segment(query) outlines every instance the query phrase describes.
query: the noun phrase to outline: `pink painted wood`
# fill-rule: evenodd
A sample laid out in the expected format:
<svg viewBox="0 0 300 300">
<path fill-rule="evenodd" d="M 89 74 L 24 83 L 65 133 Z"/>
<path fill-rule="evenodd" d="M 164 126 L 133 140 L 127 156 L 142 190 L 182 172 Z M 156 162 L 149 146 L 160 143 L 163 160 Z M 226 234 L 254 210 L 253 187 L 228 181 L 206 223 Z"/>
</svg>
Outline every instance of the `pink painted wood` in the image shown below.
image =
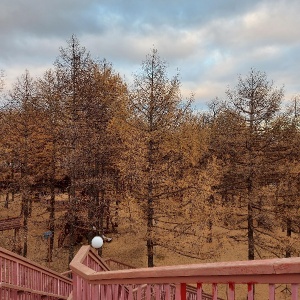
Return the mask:
<svg viewBox="0 0 300 300">
<path fill-rule="evenodd" d="M 181 300 L 185 299 L 194 300 L 219 300 L 218 293 L 218 284 L 227 284 L 227 298 L 230 300 L 235 300 L 235 284 L 244 284 L 249 288 L 246 296 L 250 300 L 254 300 L 254 288 L 255 284 L 264 284 L 269 291 L 269 295 L 270 299 L 275 299 L 275 284 L 291 284 L 292 297 L 291 300 L 298 300 L 298 291 L 300 280 L 300 258 L 275 259 L 251 261 L 243 261 L 215 263 L 150 268 L 134 269 L 125 269 L 117 271 L 109 271 L 107 264 L 101 260 L 89 246 L 83 246 L 70 264 L 75 279 L 77 275 L 83 281 L 79 284 L 74 281 L 74 295 L 73 300 L 102 299 L 108 300 L 113 299 L 122 299 L 126 300 L 135 299 L 147 300 L 152 299 L 172 299 Z M 203 284 L 211 284 L 212 288 L 212 295 L 205 294 L 203 291 Z M 100 296 L 96 295 L 94 287 L 99 287 L 101 291 Z M 90 288 L 90 294 L 84 293 L 85 289 Z"/>
<path fill-rule="evenodd" d="M 250 300 L 254 300 L 254 287 L 253 283 L 249 283 L 247 284 L 248 288 L 248 298 L 246 299 Z"/>
<path fill-rule="evenodd" d="M 234 300 L 235 298 L 235 284 L 231 282 L 229 282 L 228 285 L 228 300 Z"/>
<path fill-rule="evenodd" d="M 202 283 L 197 283 L 197 298 L 198 300 L 202 300 Z"/>
<path fill-rule="evenodd" d="M 213 300 L 217 300 L 218 296 L 218 294 L 217 283 L 213 283 L 212 286 L 212 298 Z"/>
<path fill-rule="evenodd" d="M 292 300 L 298 300 L 298 284 L 291 284 L 292 296 Z"/>
<path fill-rule="evenodd" d="M 269 284 L 269 300 L 275 300 L 275 284 Z"/>
<path fill-rule="evenodd" d="M 0 299 L 23 299 L 26 294 L 26 299 L 39 299 L 44 296 L 47 299 L 59 299 L 67 299 L 73 288 L 72 285 L 72 281 L 66 277 L 49 269 L 35 263 L 25 258 L 0 247 L 0 295 L 5 295 L 0 297 Z"/>
</svg>

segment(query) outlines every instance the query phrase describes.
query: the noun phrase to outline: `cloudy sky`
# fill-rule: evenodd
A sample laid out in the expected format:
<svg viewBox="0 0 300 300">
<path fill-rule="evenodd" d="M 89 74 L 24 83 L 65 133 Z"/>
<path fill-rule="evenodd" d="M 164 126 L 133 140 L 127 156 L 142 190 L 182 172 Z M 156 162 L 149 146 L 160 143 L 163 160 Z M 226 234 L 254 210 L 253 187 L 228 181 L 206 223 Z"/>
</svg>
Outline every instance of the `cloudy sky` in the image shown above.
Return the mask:
<svg viewBox="0 0 300 300">
<path fill-rule="evenodd" d="M 0 0 L 0 67 L 5 73 L 6 89 L 28 68 L 32 76 L 39 76 L 51 66 L 59 54 L 59 47 L 65 47 L 68 40 L 74 33 L 94 58 L 105 59 L 111 62 L 115 70 L 130 82 L 133 73 L 139 71 L 141 63 L 154 46 L 169 66 L 168 70 L 171 77 L 179 68 L 182 85 L 182 93 L 187 97 L 191 92 L 195 94 L 195 105 L 201 109 L 209 101 L 217 96 L 222 98 L 226 89 L 236 85 L 238 74 L 245 75 L 253 68 L 266 72 L 269 79 L 274 81 L 275 86 L 285 86 L 285 99 L 290 99 L 300 91 L 300 0 L 158 0 L 25 0 Z"/>
</svg>

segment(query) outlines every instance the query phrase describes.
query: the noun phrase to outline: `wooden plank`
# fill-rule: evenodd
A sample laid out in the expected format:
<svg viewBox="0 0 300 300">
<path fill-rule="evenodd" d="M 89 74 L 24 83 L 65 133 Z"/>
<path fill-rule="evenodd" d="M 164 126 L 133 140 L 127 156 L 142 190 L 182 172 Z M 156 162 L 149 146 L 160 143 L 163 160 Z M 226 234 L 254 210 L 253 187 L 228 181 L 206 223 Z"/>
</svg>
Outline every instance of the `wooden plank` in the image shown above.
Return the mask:
<svg viewBox="0 0 300 300">
<path fill-rule="evenodd" d="M 275 300 L 275 284 L 269 284 L 269 300 Z"/>
<path fill-rule="evenodd" d="M 212 299 L 214 300 L 218 300 L 218 288 L 217 283 L 213 283 L 212 286 Z"/>
<path fill-rule="evenodd" d="M 166 300 L 170 300 L 171 298 L 171 291 L 170 284 L 166 284 L 166 289 L 165 287 L 166 295 Z"/>
<path fill-rule="evenodd" d="M 298 300 L 298 284 L 292 284 L 291 286 L 292 296 L 292 300 Z"/>
<path fill-rule="evenodd" d="M 252 283 L 248 283 L 248 298 L 246 299 L 250 300 L 254 300 L 254 284 Z"/>
<path fill-rule="evenodd" d="M 229 283 L 228 286 L 228 300 L 234 300 L 235 298 L 235 284 L 233 283 Z"/>
<path fill-rule="evenodd" d="M 202 287 L 202 283 L 199 283 L 198 281 L 197 286 L 197 300 L 202 300 L 202 294 L 203 292 Z"/>
<path fill-rule="evenodd" d="M 181 283 L 180 286 L 181 300 L 186 300 L 186 283 Z"/>
</svg>

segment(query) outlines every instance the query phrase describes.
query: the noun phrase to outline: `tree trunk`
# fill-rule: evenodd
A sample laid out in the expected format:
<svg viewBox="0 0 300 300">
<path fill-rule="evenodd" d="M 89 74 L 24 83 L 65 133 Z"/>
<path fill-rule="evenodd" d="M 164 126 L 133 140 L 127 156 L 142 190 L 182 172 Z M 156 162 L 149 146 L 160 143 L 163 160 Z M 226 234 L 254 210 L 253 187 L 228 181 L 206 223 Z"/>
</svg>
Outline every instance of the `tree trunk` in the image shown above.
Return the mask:
<svg viewBox="0 0 300 300">
<path fill-rule="evenodd" d="M 254 260 L 254 220 L 253 215 L 254 217 L 253 204 L 253 185 L 251 175 L 250 175 L 248 179 L 248 198 L 247 217 L 247 222 L 248 234 L 247 232 L 248 240 L 248 259 L 250 260 Z"/>
<path fill-rule="evenodd" d="M 292 232 L 292 221 L 288 216 L 286 223 L 286 233 L 288 238 L 291 238 Z M 286 256 L 285 256 L 286 258 L 291 257 L 291 249 L 289 245 L 287 245 L 286 252 Z"/>
<path fill-rule="evenodd" d="M 48 262 L 52 261 L 52 256 L 54 245 L 55 224 L 55 190 L 54 181 L 54 177 L 51 181 L 50 186 L 50 208 L 49 225 L 49 229 L 52 233 L 50 237 L 49 245 Z"/>
<path fill-rule="evenodd" d="M 28 196 L 26 192 L 26 195 L 22 197 L 23 215 L 23 221 L 24 237 L 23 252 L 23 256 L 26 257 L 27 257 L 27 250 L 28 244 L 27 246 L 28 238 L 28 221 L 29 213 L 28 200 Z"/>
<path fill-rule="evenodd" d="M 147 210 L 148 208 L 147 215 L 147 253 L 148 263 L 148 267 L 154 267 L 154 251 L 153 232 L 153 219 L 154 215 L 153 204 L 153 200 L 154 199 L 150 198 L 148 200 L 148 205 Z"/>
<path fill-rule="evenodd" d="M 248 204 L 248 259 L 250 260 L 254 260 L 254 236 L 253 219 L 253 210 L 251 200 L 250 200 Z"/>
</svg>

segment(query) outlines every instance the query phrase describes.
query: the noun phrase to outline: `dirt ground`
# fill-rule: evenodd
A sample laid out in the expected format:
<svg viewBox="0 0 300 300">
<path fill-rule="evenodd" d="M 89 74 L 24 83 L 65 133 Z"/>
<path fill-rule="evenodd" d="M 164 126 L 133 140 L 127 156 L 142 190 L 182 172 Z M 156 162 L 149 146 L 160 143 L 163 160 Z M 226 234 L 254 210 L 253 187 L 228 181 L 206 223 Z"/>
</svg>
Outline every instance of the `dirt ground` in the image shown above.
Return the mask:
<svg viewBox="0 0 300 300">
<path fill-rule="evenodd" d="M 48 240 L 44 238 L 44 233 L 49 230 L 48 225 L 49 212 L 43 203 L 33 202 L 32 215 L 29 222 L 28 249 L 28 258 L 33 260 L 58 272 L 63 272 L 68 270 L 68 250 L 66 247 L 58 248 L 57 243 L 58 232 L 55 232 L 55 248 L 53 254 L 53 261 L 49 262 L 46 260 L 49 247 Z M 104 243 L 102 256 L 106 258 L 112 258 L 136 267 L 147 267 L 146 250 L 146 243 L 143 237 L 131 232 L 125 228 L 118 228 L 118 233 L 108 235 L 114 239 L 109 243 Z M 209 262 L 224 261 L 247 260 L 247 249 L 246 245 L 227 240 L 229 241 L 222 245 L 218 256 L 204 261 L 179 255 L 161 248 L 156 250 L 154 260 L 156 266 L 171 265 L 176 265 Z M 9 209 L 4 207 L 4 196 L 0 196 L 0 219 L 19 216 L 20 212 L 20 202 L 17 197 L 14 202 L 9 203 Z M 0 246 L 12 251 L 14 241 L 14 230 L 0 231 Z M 275 288 L 278 295 L 278 299 L 289 299 L 290 295 L 284 284 Z M 266 287 L 256 287 L 256 299 L 268 299 Z M 236 286 L 236 300 L 246 300 L 246 296 L 238 296 L 246 293 L 246 286 Z M 226 286 L 219 286 L 219 290 L 220 296 L 226 299 Z M 19 234 L 21 243 L 25 232 L 21 230 Z M 79 249 L 82 244 L 86 244 L 87 240 L 76 246 L 75 252 Z M 204 288 L 206 292 L 211 293 L 211 287 L 205 286 Z M 65 200 L 65 196 L 61 195 L 57 200 Z M 58 218 L 64 212 L 57 212 L 56 217 Z M 213 241 L 209 246 L 213 248 L 216 246 Z"/>
</svg>

